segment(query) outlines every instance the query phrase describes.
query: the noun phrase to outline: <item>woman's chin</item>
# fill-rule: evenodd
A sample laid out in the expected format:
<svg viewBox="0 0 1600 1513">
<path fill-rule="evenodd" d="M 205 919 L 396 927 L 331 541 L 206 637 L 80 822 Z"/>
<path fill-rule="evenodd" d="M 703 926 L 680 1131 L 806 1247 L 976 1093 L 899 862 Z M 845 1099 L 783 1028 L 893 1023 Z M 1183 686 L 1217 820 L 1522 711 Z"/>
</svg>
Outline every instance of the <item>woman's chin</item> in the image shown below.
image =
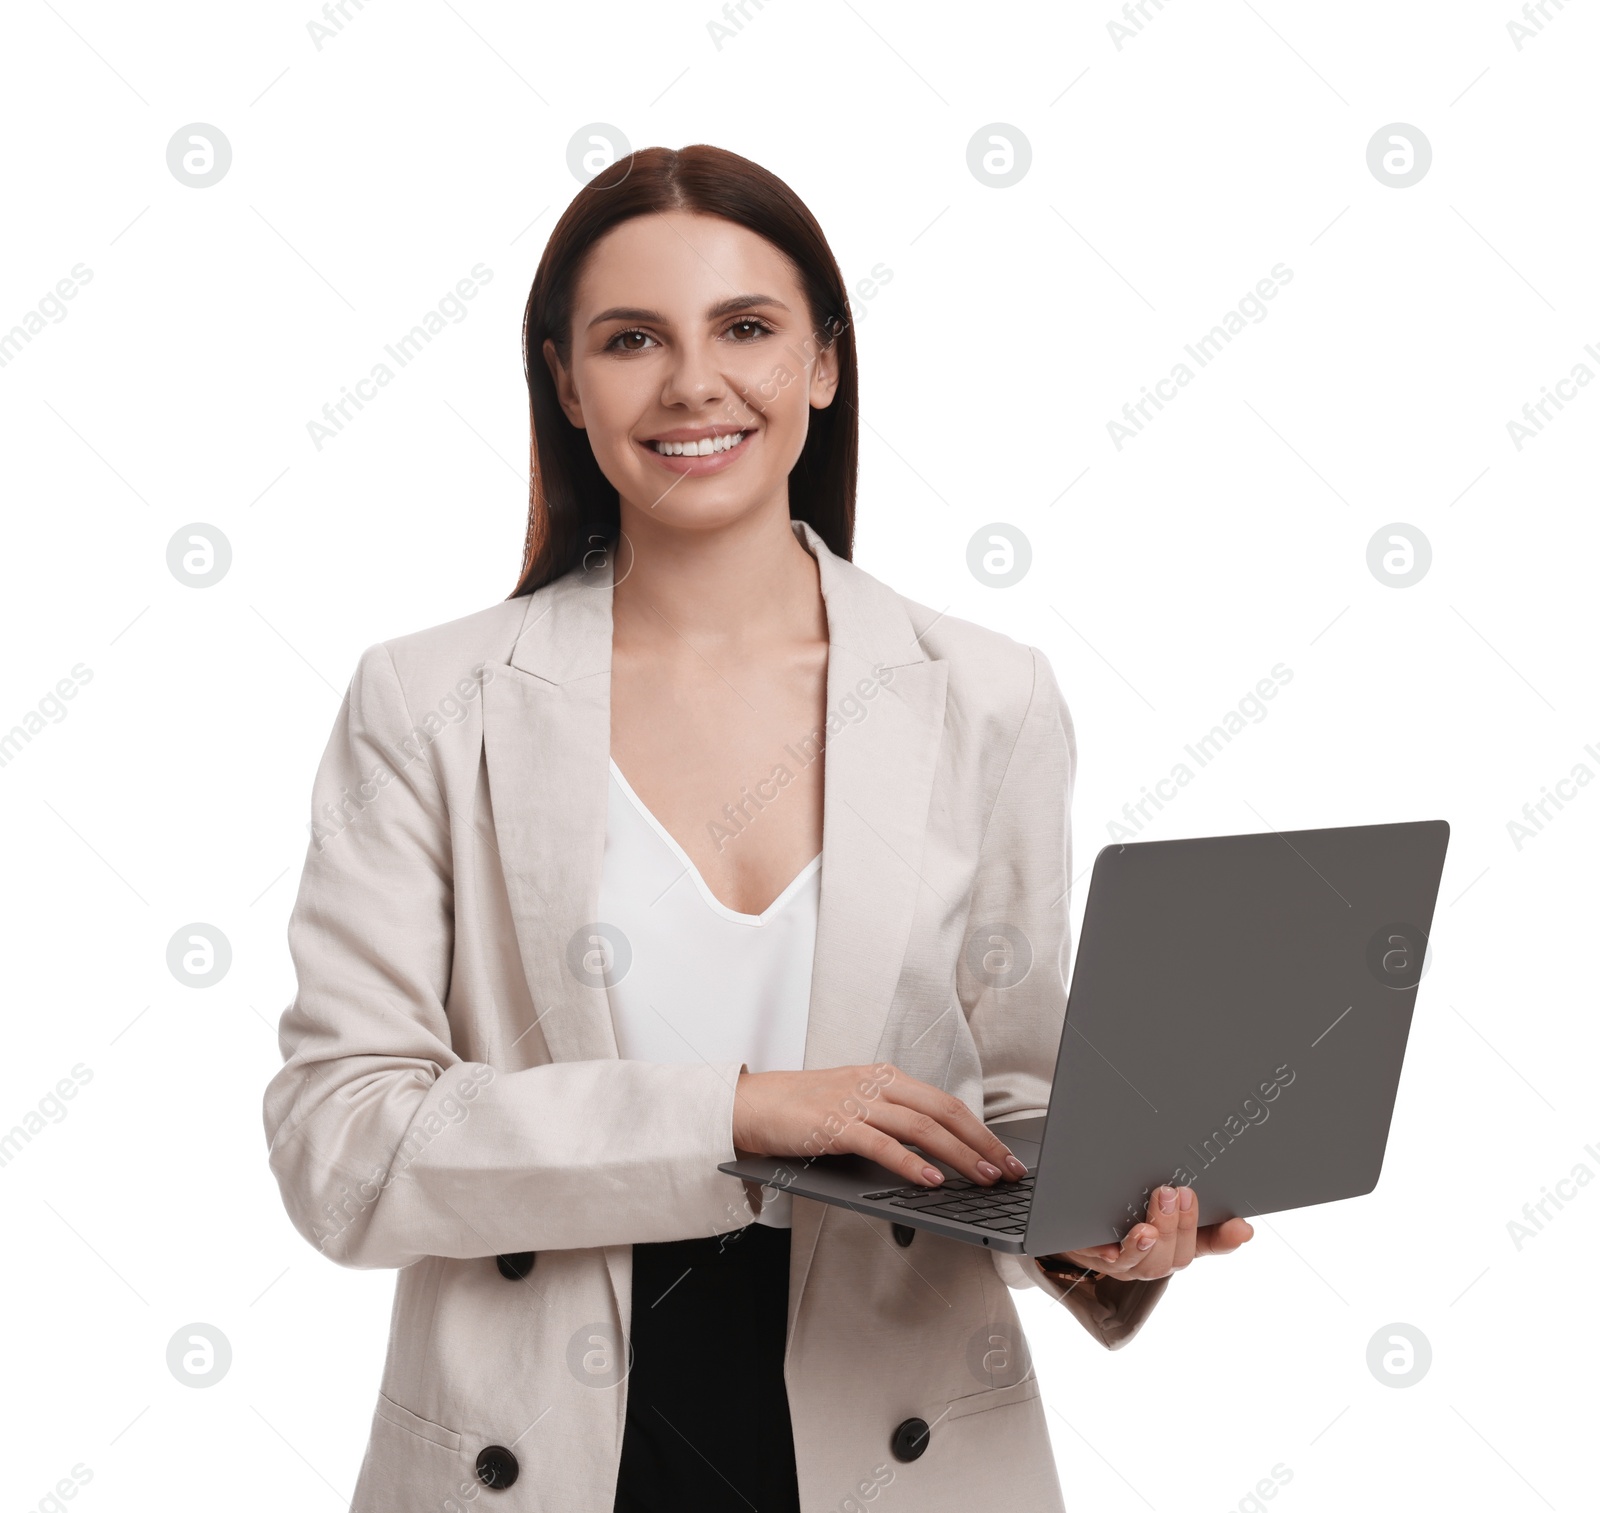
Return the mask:
<svg viewBox="0 0 1600 1513">
<path fill-rule="evenodd" d="M 706 487 L 691 489 L 692 479 L 664 494 L 645 498 L 643 503 L 634 503 L 628 494 L 623 496 L 623 530 L 633 530 L 635 523 L 646 529 L 665 529 L 692 532 L 710 532 L 735 526 L 781 503 L 783 515 L 787 515 L 787 482 L 754 494 L 742 486 L 738 489 Z"/>
</svg>

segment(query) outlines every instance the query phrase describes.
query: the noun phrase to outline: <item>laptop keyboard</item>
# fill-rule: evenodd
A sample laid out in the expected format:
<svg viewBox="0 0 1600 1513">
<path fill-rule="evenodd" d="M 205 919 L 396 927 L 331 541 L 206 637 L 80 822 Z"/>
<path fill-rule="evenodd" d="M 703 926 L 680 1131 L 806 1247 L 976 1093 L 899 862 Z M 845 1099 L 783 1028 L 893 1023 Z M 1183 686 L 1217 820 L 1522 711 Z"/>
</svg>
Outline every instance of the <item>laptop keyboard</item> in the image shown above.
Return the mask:
<svg viewBox="0 0 1600 1513">
<path fill-rule="evenodd" d="M 999 1233 L 1021 1235 L 1025 1231 L 1028 1212 L 1032 1200 L 1034 1178 L 1031 1174 L 1019 1180 L 999 1182 L 989 1187 L 983 1187 L 959 1177 L 949 1177 L 937 1188 L 911 1186 L 862 1195 L 865 1199 L 886 1201 L 892 1207 L 959 1221 Z"/>
</svg>

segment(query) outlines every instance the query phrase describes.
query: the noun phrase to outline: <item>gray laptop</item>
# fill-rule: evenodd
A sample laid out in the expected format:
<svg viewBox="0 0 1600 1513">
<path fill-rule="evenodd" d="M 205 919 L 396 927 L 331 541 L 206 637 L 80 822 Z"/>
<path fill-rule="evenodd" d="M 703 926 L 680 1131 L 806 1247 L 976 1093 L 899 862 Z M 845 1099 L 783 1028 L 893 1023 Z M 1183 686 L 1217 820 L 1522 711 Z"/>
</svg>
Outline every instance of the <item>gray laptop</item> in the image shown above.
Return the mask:
<svg viewBox="0 0 1600 1513">
<path fill-rule="evenodd" d="M 857 1155 L 743 1159 L 719 1165 L 723 1172 L 888 1221 L 1012 1253 L 1044 1255 L 1118 1240 L 1145 1218 L 1150 1191 L 1165 1182 L 1195 1189 L 1201 1225 L 1359 1196 L 1375 1188 L 1381 1169 L 1418 985 L 1429 964 L 1427 945 L 1449 834 L 1445 820 L 1111 844 L 1095 858 L 1047 1114 L 989 1125 L 1028 1167 L 1028 1176 L 981 1187 L 932 1157 L 947 1179 L 939 1188 L 908 1186 L 902 1176 Z"/>
</svg>

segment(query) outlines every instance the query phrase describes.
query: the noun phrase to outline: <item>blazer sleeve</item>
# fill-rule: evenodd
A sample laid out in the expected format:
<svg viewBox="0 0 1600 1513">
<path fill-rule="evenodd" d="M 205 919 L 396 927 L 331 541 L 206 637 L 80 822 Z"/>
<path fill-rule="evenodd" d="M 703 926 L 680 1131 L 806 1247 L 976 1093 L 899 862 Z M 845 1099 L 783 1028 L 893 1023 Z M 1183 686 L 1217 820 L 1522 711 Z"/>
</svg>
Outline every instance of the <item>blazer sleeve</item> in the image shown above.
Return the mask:
<svg viewBox="0 0 1600 1513">
<path fill-rule="evenodd" d="M 958 965 L 957 986 L 983 1065 L 985 1122 L 1040 1115 L 1046 1111 L 1066 1006 L 1072 867 L 1070 812 L 1077 765 L 1075 734 L 1070 713 L 1044 653 L 1032 647 L 1033 687 L 982 842 L 969 919 L 969 946 Z M 1040 1287 L 1052 1295 L 1108 1350 L 1131 1341 L 1171 1280 L 1067 1282 L 1048 1277 L 1030 1257 L 990 1252 L 1002 1279 L 1012 1288 Z M 996 971 L 977 972 L 986 953 L 995 953 Z M 1019 979 L 1023 951 L 1030 959 Z"/>
<path fill-rule="evenodd" d="M 453 1046 L 447 1006 L 456 933 L 450 814 L 426 755 L 398 764 L 393 755 L 414 727 L 393 661 L 381 643 L 363 652 L 314 779 L 312 816 L 325 827 L 342 811 L 355 817 L 336 834 L 312 837 L 287 931 L 298 989 L 279 1026 L 283 1065 L 265 1089 L 263 1112 L 270 1162 L 290 1219 L 301 1234 L 339 1264 L 362 1268 L 406 1266 L 428 1256 L 460 1258 L 671 1239 L 724 1232 L 749 1220 L 743 1184 L 715 1169 L 733 1158 L 732 1113 L 739 1063 L 659 1065 L 617 1059 L 546 1064 L 511 1072 L 464 1058 Z"/>
</svg>

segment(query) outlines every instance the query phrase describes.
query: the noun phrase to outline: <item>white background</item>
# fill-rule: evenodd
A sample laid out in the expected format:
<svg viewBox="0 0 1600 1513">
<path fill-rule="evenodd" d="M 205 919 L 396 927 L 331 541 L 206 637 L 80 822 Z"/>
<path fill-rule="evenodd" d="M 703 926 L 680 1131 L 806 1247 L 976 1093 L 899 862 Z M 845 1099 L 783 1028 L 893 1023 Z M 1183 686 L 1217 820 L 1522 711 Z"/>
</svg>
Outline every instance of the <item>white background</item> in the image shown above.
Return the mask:
<svg viewBox="0 0 1600 1513">
<path fill-rule="evenodd" d="M 0 731 L 22 722 L 79 663 L 93 674 L 1 768 L 8 982 L 0 1134 L 82 1066 L 92 1077 L 4 1166 L 5 1505 L 36 1510 L 75 1465 L 93 1474 L 73 1508 L 336 1508 L 352 1489 L 378 1381 L 393 1277 L 330 1266 L 290 1229 L 266 1165 L 259 1096 L 279 1060 L 274 1024 L 295 990 L 283 932 L 305 850 L 311 776 L 362 648 L 494 604 L 515 586 L 524 527 L 527 441 L 518 322 L 545 236 L 578 186 L 566 163 L 574 134 L 605 122 L 635 146 L 712 141 L 779 173 L 816 213 L 849 283 L 892 270 L 858 311 L 863 420 L 857 561 L 908 596 L 1045 648 L 1074 711 L 1082 763 L 1074 817 L 1082 875 L 1115 818 L 1281 661 L 1293 681 L 1141 834 L 1158 837 L 1447 817 L 1453 834 L 1384 1174 L 1372 1196 L 1265 1219 L 1243 1254 L 1191 1267 L 1128 1349 L 1107 1354 L 1038 1294 L 1021 1295 L 1069 1505 L 1106 1510 L 1240 1508 L 1276 1464 L 1292 1473 L 1274 1509 L 1591 1507 L 1599 1184 L 1589 1184 L 1518 1248 L 1507 1225 L 1580 1163 L 1600 1175 L 1591 938 L 1600 787 L 1589 783 L 1519 845 L 1507 825 L 1579 765 L 1600 774 L 1593 642 L 1597 386 L 1586 387 L 1519 449 L 1506 424 L 1600 346 L 1594 289 L 1597 11 L 1569 4 L 1517 47 L 1511 4 L 1171 0 L 1117 46 L 1113 8 L 772 2 L 718 48 L 710 2 L 535 8 L 481 0 L 371 0 L 318 48 L 312 6 L 18 0 L 6 10 L 0 332 L 21 321 L 80 263 L 93 275 L 0 370 L 6 569 Z M 479 262 L 494 275 L 462 319 L 320 451 L 306 425 Z M 1192 385 L 1119 450 L 1106 427 L 1279 262 L 1294 277 Z M 968 539 L 996 520 L 1026 533 L 1034 565 L 1015 588 L 984 588 L 966 569 Z M 197 920 L 226 934 L 234 961 L 214 988 L 183 986 L 165 965 L 168 939 Z M 212 188 L 181 184 L 166 165 L 168 139 L 196 121 L 227 135 L 233 165 Z M 167 569 L 168 540 L 197 521 L 227 536 L 233 565 L 214 588 L 193 589 Z M 205 1391 L 173 1379 L 166 1342 L 196 1320 L 228 1336 L 232 1369 Z M 1432 142 L 1432 169 L 1402 190 L 1368 170 L 1368 140 L 1398 121 Z M 1368 1371 L 1368 1340 L 1394 1322 L 1427 1336 L 1430 1372 L 1399 1391 Z M 1428 574 L 1398 589 L 1368 570 L 1368 540 L 1396 521 L 1432 543 Z M 967 143 L 991 122 L 1027 137 L 1032 167 L 1004 190 L 968 171 Z"/>
</svg>

